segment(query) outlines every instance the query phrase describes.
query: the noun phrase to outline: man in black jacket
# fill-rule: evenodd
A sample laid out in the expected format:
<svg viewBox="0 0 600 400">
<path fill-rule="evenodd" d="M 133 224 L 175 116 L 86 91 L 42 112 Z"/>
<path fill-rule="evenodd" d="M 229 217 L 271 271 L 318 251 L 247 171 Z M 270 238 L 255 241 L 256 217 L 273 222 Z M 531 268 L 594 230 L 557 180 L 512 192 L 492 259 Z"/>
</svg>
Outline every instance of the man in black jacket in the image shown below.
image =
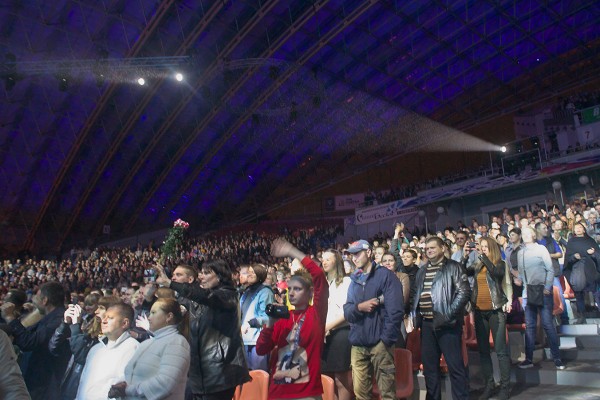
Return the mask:
<svg viewBox="0 0 600 400">
<path fill-rule="evenodd" d="M 439 368 L 440 355 L 444 355 L 447 362 L 452 389 L 452 396 L 454 400 L 467 400 L 469 396 L 469 383 L 468 372 L 463 361 L 461 348 L 462 329 L 465 307 L 471 295 L 471 291 L 465 271 L 459 263 L 444 257 L 444 243 L 439 237 L 432 237 L 427 240 L 425 248 L 429 262 L 419 270 L 417 274 L 411 304 L 411 315 L 417 322 L 421 322 L 421 345 L 422 359 L 427 392 L 426 400 L 441 400 L 441 380 Z"/>
<path fill-rule="evenodd" d="M 64 348 L 57 357 L 51 354 L 48 348 L 50 339 L 61 322 L 65 311 L 64 304 L 64 290 L 58 282 L 49 282 L 42 285 L 32 301 L 43 317 L 38 323 L 26 329 L 16 317 L 14 306 L 3 308 L 2 315 L 8 323 L 9 332 L 14 338 L 14 342 L 29 359 L 27 366 L 23 371 L 24 379 L 32 399 L 55 399 L 59 397 L 59 389 L 70 355 L 66 343 Z"/>
</svg>

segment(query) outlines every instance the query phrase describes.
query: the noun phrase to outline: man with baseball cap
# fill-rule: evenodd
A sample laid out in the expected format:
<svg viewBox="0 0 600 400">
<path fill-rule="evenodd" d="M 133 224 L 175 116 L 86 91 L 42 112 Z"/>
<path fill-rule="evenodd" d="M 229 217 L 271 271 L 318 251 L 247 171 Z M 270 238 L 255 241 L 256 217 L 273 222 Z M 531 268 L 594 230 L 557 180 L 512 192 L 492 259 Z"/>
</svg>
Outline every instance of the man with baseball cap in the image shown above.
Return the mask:
<svg viewBox="0 0 600 400">
<path fill-rule="evenodd" d="M 352 345 L 351 360 L 354 392 L 357 400 L 370 400 L 372 396 L 372 385 L 374 372 L 382 400 L 395 399 L 395 380 L 394 347 L 399 335 L 404 312 L 402 285 L 393 272 L 373 262 L 373 253 L 369 242 L 361 239 L 350 244 L 347 250 L 356 266 L 356 270 L 351 276 L 351 284 L 348 290 L 347 302 L 344 306 L 344 317 L 350 324 L 349 340 Z"/>
</svg>

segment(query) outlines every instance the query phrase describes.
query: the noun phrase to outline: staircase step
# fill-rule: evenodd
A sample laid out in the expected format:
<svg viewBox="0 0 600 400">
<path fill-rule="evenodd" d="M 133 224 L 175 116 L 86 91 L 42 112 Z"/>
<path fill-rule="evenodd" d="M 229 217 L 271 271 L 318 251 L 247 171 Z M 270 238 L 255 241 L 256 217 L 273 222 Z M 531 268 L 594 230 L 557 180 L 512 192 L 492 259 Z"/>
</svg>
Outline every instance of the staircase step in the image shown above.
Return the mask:
<svg viewBox="0 0 600 400">
<path fill-rule="evenodd" d="M 600 336 L 598 335 L 580 335 L 582 336 L 577 336 L 576 339 L 577 347 L 581 349 L 600 349 Z"/>
<path fill-rule="evenodd" d="M 592 388 L 600 388 L 600 380 L 597 379 L 600 374 L 600 367 L 597 362 L 592 361 L 588 362 L 577 360 L 566 364 L 567 370 L 557 370 L 554 365 L 553 361 L 543 361 L 537 364 L 532 368 L 523 370 L 513 366 L 511 373 L 511 381 L 516 383 L 527 384 L 571 385 Z"/>
<path fill-rule="evenodd" d="M 576 340 L 576 336 L 559 336 L 560 345 L 559 346 L 560 349 L 568 349 L 577 348 Z"/>
<path fill-rule="evenodd" d="M 598 335 L 598 324 L 586 323 L 588 324 L 568 325 L 564 325 L 560 326 L 560 333 L 567 335 Z"/>
</svg>

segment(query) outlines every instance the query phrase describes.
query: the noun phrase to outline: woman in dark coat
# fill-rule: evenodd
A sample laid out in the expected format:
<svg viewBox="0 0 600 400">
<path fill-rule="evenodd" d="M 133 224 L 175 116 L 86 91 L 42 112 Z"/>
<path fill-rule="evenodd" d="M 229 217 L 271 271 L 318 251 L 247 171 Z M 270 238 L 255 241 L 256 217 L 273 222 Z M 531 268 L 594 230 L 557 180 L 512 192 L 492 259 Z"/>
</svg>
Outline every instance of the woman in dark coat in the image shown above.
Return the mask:
<svg viewBox="0 0 600 400">
<path fill-rule="evenodd" d="M 199 307 L 195 312 L 196 317 L 190 319 L 190 337 L 191 361 L 188 378 L 188 386 L 192 393 L 194 399 L 209 400 L 231 400 L 237 386 L 250 380 L 241 333 L 240 310 L 238 293 L 233 283 L 231 270 L 224 260 L 205 261 L 199 274 L 200 285 L 172 282 L 166 275 L 162 266 L 156 265 L 157 277 L 156 282 L 177 292 L 179 296 L 194 302 Z"/>
<path fill-rule="evenodd" d="M 563 273 L 568 282 L 571 284 L 573 268 L 576 263 L 580 261 L 584 262 L 584 268 L 586 279 L 586 284 L 583 290 L 574 290 L 577 307 L 577 324 L 585 323 L 585 292 L 590 291 L 595 292 L 597 275 L 600 270 L 600 248 L 596 242 L 587 233 L 584 223 L 580 221 L 575 223 L 573 227 L 573 235 L 567 243 L 565 255 L 565 261 Z"/>
</svg>

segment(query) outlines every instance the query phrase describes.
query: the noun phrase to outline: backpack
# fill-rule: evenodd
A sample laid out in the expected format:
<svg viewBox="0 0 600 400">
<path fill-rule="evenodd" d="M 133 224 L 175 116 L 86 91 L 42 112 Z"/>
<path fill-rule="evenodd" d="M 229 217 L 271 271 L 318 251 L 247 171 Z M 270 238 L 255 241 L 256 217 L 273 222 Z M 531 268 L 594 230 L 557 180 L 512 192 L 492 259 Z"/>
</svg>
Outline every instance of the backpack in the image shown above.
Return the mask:
<svg viewBox="0 0 600 400">
<path fill-rule="evenodd" d="M 549 253 L 552 254 L 556 252 L 555 249 L 555 243 L 554 239 L 550 236 L 549 236 L 545 238 L 546 242 L 545 246 Z M 560 264 L 558 260 L 559 259 L 551 258 L 552 263 L 554 272 L 554 276 L 557 277 L 561 275 L 560 268 Z"/>
<path fill-rule="evenodd" d="M 574 264 L 572 268 L 572 272 L 570 276 L 569 282 L 574 292 L 579 292 L 585 289 L 587 282 L 585 271 L 585 262 L 582 258 Z"/>
</svg>

